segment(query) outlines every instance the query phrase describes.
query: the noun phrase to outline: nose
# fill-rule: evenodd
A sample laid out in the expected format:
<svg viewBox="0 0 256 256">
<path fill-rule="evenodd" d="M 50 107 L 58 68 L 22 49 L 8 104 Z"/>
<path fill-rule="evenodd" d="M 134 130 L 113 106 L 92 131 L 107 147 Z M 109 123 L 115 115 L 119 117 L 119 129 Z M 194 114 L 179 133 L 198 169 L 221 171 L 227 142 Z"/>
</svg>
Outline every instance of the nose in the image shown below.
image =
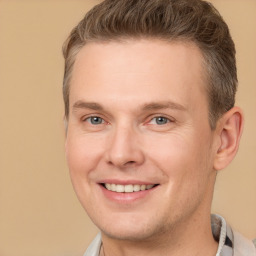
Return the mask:
<svg viewBox="0 0 256 256">
<path fill-rule="evenodd" d="M 133 167 L 141 165 L 144 162 L 145 158 L 143 153 L 142 146 L 139 139 L 140 135 L 138 131 L 136 131 L 131 127 L 124 126 L 122 127 L 117 127 L 110 136 L 109 145 L 108 149 L 106 153 L 107 157 L 107 163 L 122 169 L 128 167 Z"/>
</svg>

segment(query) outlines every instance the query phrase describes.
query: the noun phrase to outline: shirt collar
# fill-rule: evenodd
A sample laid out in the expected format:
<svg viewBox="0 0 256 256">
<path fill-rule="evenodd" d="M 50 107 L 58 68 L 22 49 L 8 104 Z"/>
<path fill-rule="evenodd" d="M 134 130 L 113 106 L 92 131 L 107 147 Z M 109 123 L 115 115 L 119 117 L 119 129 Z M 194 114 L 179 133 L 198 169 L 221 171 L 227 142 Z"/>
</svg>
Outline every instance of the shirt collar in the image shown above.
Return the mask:
<svg viewBox="0 0 256 256">
<path fill-rule="evenodd" d="M 219 243 L 218 250 L 216 256 L 232 256 L 233 254 L 233 241 L 234 241 L 232 229 L 230 227 L 226 222 L 224 218 L 218 215 L 212 213 L 211 218 L 211 226 L 214 239 Z M 90 245 L 84 255 L 85 256 L 98 256 L 100 251 L 101 245 L 101 234 L 99 233 L 94 240 Z"/>
<path fill-rule="evenodd" d="M 212 213 L 211 218 L 211 222 L 212 232 L 215 240 L 219 243 L 218 250 L 216 256 L 232 256 L 233 254 L 233 244 L 234 240 L 233 233 L 231 228 L 226 222 L 224 218 L 218 215 Z"/>
</svg>

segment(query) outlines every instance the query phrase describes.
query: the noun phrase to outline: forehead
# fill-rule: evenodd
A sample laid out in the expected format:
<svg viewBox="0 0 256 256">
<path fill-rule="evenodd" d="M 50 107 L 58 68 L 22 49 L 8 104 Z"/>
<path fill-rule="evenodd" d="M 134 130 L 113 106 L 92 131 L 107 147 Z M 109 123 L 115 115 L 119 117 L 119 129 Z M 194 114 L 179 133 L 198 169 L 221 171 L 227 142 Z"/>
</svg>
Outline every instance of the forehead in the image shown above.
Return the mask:
<svg viewBox="0 0 256 256">
<path fill-rule="evenodd" d="M 129 40 L 121 42 L 96 42 L 89 43 L 81 49 L 76 58 L 73 69 L 71 81 L 70 96 L 70 104 L 76 100 L 80 100 L 84 97 L 88 100 L 95 100 L 96 95 L 101 100 L 115 100 L 119 99 L 126 100 L 138 98 L 145 101 L 171 100 L 180 101 L 184 104 L 189 104 L 189 99 L 205 95 L 205 81 L 203 71 L 203 58 L 201 52 L 194 43 L 168 42 L 160 40 L 144 40 Z"/>
</svg>

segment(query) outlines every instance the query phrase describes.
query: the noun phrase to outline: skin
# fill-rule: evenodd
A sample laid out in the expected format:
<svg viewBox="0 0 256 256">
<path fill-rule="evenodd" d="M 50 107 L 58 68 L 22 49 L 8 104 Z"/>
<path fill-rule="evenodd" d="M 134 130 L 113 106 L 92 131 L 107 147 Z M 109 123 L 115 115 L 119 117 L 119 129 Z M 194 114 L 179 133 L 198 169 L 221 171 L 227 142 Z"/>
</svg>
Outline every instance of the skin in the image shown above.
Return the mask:
<svg viewBox="0 0 256 256">
<path fill-rule="evenodd" d="M 217 170 L 224 168 L 233 158 L 237 150 L 242 128 L 242 114 L 240 108 L 235 108 L 226 113 L 219 121 L 215 130 L 210 129 L 207 97 L 205 88 L 206 84 L 200 50 L 192 43 L 173 43 L 152 39 L 143 40 L 129 40 L 124 42 L 88 43 L 77 55 L 72 74 L 70 94 L 70 115 L 68 121 L 66 144 L 66 154 L 73 186 L 81 203 L 92 220 L 101 230 L 105 255 L 192 255 L 216 255 L 217 244 L 212 237 L 210 223 L 210 209 Z M 147 184 L 158 184 L 155 188 L 149 191 L 142 197 L 107 197 L 101 183 L 117 183 L 123 182 L 130 183 L 143 182 Z M 97 117 L 94 123 L 91 117 Z"/>
</svg>

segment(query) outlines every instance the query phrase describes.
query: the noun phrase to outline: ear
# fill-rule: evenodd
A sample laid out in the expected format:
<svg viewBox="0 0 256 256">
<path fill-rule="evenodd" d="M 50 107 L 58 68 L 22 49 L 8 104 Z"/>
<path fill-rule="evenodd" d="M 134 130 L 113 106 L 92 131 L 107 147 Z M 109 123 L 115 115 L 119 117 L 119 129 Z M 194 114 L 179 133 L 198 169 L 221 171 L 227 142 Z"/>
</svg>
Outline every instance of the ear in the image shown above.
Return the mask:
<svg viewBox="0 0 256 256">
<path fill-rule="evenodd" d="M 242 110 L 238 107 L 234 107 L 224 114 L 218 122 L 217 125 L 216 130 L 218 134 L 219 138 L 220 144 L 216 153 L 214 161 L 214 170 L 220 170 L 226 167 L 232 161 L 236 154 L 238 150 L 240 140 L 242 133 L 244 121 L 243 114 Z"/>
</svg>

